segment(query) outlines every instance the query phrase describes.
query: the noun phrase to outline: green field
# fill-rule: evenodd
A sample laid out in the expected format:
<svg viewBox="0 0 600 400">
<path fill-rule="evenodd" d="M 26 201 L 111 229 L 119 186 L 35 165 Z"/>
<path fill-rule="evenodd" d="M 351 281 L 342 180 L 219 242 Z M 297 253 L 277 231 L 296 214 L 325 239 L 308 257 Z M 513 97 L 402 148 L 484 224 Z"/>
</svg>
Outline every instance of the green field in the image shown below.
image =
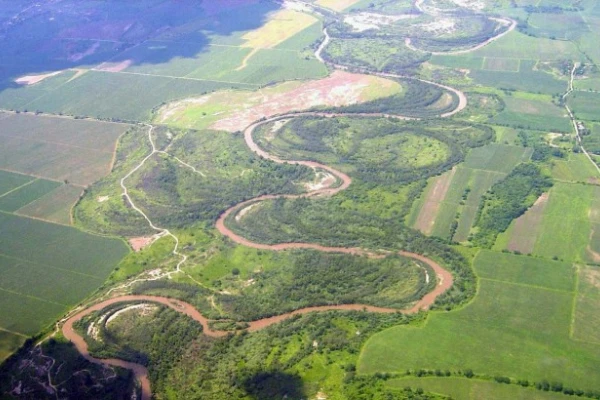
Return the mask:
<svg viewBox="0 0 600 400">
<path fill-rule="evenodd" d="M 577 261 L 581 259 L 589 242 L 590 222 L 589 217 L 590 209 L 594 195 L 594 187 L 577 184 L 556 183 L 550 192 L 550 197 L 543 216 L 541 233 L 534 247 L 533 254 L 549 258 L 556 257 L 569 261 Z"/>
<path fill-rule="evenodd" d="M 473 149 L 467 156 L 464 163 L 457 168 L 445 197 L 439 203 L 439 209 L 436 215 L 431 235 L 447 238 L 452 237 L 453 241 L 462 242 L 468 240 L 472 227 L 474 223 L 482 196 L 492 187 L 494 183 L 498 182 L 520 162 L 527 160 L 531 154 L 531 150 L 521 147 L 495 144 L 485 146 Z M 425 207 L 414 209 L 413 214 L 417 213 L 429 212 Z M 429 188 L 434 183 L 430 181 Z M 412 219 L 417 218 L 413 215 Z"/>
<path fill-rule="evenodd" d="M 73 184 L 83 186 L 91 184 L 109 172 L 117 140 L 130 126 L 99 121 L 77 120 L 66 118 L 22 114 L 4 114 L 5 118 L 0 119 L 0 169 L 61 181 L 66 180 Z"/>
<path fill-rule="evenodd" d="M 598 172 L 584 154 L 570 154 L 569 159 L 567 160 L 558 160 L 554 161 L 554 165 L 552 167 L 552 177 L 560 181 L 564 181 L 576 183 L 588 183 L 594 179 L 600 178 Z"/>
<path fill-rule="evenodd" d="M 22 207 L 16 211 L 17 214 L 49 221 L 65 225 L 71 225 L 71 209 L 79 198 L 82 193 L 82 188 L 71 185 L 61 185 L 58 188 Z"/>
<path fill-rule="evenodd" d="M 573 289 L 574 274 L 571 265 L 547 262 L 550 268 L 543 268 L 539 261 L 525 256 L 514 256 L 501 253 L 482 252 L 475 259 L 475 270 L 481 276 L 478 293 L 474 301 L 463 309 L 448 313 L 433 313 L 422 327 L 395 327 L 375 335 L 367 342 L 361 354 L 358 366 L 359 373 L 390 372 L 402 372 L 408 369 L 448 369 L 452 371 L 471 369 L 477 374 L 486 374 L 490 376 L 504 376 L 538 382 L 542 380 L 561 382 L 566 386 L 579 389 L 595 389 L 599 378 L 595 360 L 600 354 L 600 347 L 590 341 L 580 342 L 571 340 L 572 306 L 576 294 Z M 500 272 L 494 271 L 502 265 L 507 268 Z M 524 276 L 526 283 L 521 282 Z"/>
<path fill-rule="evenodd" d="M 40 179 L 35 179 L 35 180 L 17 189 L 5 194 L 0 197 L 0 211 L 13 212 L 26 205 L 51 192 L 62 184 L 58 182 Z"/>
<path fill-rule="evenodd" d="M 30 182 L 36 178 L 29 176 L 0 170 L 0 196 L 4 196 L 9 192 L 14 190 Z"/>
<path fill-rule="evenodd" d="M 455 400 L 504 400 L 508 399 L 515 400 L 565 400 L 573 397 L 560 393 L 546 392 L 537 390 L 533 388 L 525 388 L 515 385 L 507 385 L 498 383 L 491 381 L 483 381 L 475 379 L 459 378 L 450 377 L 446 378 L 430 377 L 424 378 L 411 378 L 395 379 L 388 382 L 389 386 L 395 388 L 403 388 L 405 387 L 420 388 L 428 392 L 449 396 Z"/>
<path fill-rule="evenodd" d="M 24 335 L 33 335 L 53 322 L 58 316 L 83 299 L 102 284 L 113 268 L 127 252 L 127 248 L 122 241 L 94 236 L 75 229 L 0 212 L 0 309 L 0 329 Z M 2 351 L 11 351 L 15 348 L 9 348 Z"/>
<path fill-rule="evenodd" d="M 600 100 L 600 93 L 577 91 L 572 93 L 568 100 L 568 104 L 572 110 L 576 118 L 584 120 L 595 121 L 600 121 L 600 113 L 598 109 L 598 103 Z"/>
</svg>

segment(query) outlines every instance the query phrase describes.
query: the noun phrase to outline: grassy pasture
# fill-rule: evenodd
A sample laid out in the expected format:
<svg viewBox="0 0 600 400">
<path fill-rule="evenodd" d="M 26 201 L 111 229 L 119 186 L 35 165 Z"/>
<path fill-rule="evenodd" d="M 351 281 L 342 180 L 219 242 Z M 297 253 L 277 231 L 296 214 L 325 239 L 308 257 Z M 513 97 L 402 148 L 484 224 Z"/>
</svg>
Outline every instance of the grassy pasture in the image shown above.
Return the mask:
<svg viewBox="0 0 600 400">
<path fill-rule="evenodd" d="M 26 205 L 51 192 L 62 184 L 55 181 L 37 179 L 23 186 L 0 197 L 0 211 L 13 212 Z"/>
<path fill-rule="evenodd" d="M 527 31 L 536 36 L 547 38 L 569 40 L 576 40 L 590 31 L 590 27 L 587 25 L 580 12 L 564 12 L 560 13 L 534 13 L 529 17 Z"/>
<path fill-rule="evenodd" d="M 482 57 L 511 58 L 525 60 L 555 60 L 567 58 L 570 59 L 580 59 L 580 54 L 575 44 L 570 42 L 530 37 L 515 30 L 501 38 L 478 50 L 471 53 L 473 57 Z M 523 67 L 523 60 L 520 65 Z"/>
<path fill-rule="evenodd" d="M 561 94 L 566 90 L 567 84 L 566 80 L 563 81 L 548 73 L 535 70 L 536 60 L 521 59 L 519 72 L 508 72 L 485 70 L 474 70 L 468 75 L 477 83 L 486 86 L 512 90 L 519 90 L 527 92 L 549 94 Z"/>
<path fill-rule="evenodd" d="M 576 261 L 581 259 L 588 244 L 589 240 L 590 225 L 589 214 L 594 194 L 594 186 L 557 182 L 551 190 L 549 199 L 545 209 L 542 221 L 541 233 L 534 247 L 533 254 L 549 258 L 558 257 L 568 261 Z"/>
<path fill-rule="evenodd" d="M 41 219 L 65 225 L 71 225 L 71 209 L 82 193 L 82 188 L 71 185 L 62 185 L 58 188 L 17 210 L 17 214 Z"/>
<path fill-rule="evenodd" d="M 271 48 L 278 45 L 307 28 L 318 21 L 315 17 L 306 13 L 288 9 L 282 9 L 270 15 L 268 21 L 258 29 L 245 33 L 242 37 L 245 41 L 241 46 L 252 48 Z"/>
<path fill-rule="evenodd" d="M 524 256 L 516 256 L 500 253 L 479 253 L 474 262 L 476 272 L 482 276 L 486 274 L 502 279 L 480 278 L 478 294 L 472 303 L 460 310 L 448 313 L 435 313 L 430 315 L 426 323 L 420 327 L 399 327 L 391 328 L 375 335 L 368 340 L 361 354 L 358 365 L 358 372 L 365 373 L 402 371 L 419 368 L 461 370 L 468 368 L 479 374 L 498 375 L 519 379 L 557 381 L 574 388 L 595 389 L 599 378 L 596 366 L 600 357 L 600 347 L 593 344 L 576 342 L 570 339 L 570 330 L 574 292 L 563 289 L 573 285 L 572 268 L 569 264 L 554 263 L 547 269 L 537 260 Z M 498 265 L 504 266 L 502 271 L 496 272 Z M 522 278 L 527 278 L 527 283 L 519 283 Z"/>
<path fill-rule="evenodd" d="M 584 154 L 570 154 L 569 160 L 555 160 L 552 169 L 552 175 L 556 180 L 578 183 L 587 183 L 591 180 L 598 177 L 598 172 L 593 166 Z"/>
<path fill-rule="evenodd" d="M 573 397 L 561 393 L 545 392 L 537 390 L 533 388 L 525 388 L 515 385 L 509 385 L 501 384 L 491 381 L 484 381 L 480 380 L 455 377 L 442 378 L 434 377 L 427 377 L 425 378 L 405 378 L 388 381 L 388 386 L 395 388 L 401 389 L 405 387 L 418 388 L 422 388 L 424 391 L 449 396 L 455 400 L 504 400 L 508 399 L 515 400 L 565 400 Z"/>
<path fill-rule="evenodd" d="M 600 308 L 600 268 L 589 266 L 583 266 L 578 268 L 579 279 L 578 280 L 578 292 L 575 307 L 574 321 L 573 325 L 572 334 L 573 339 L 584 342 L 593 343 L 600 345 L 600 318 L 598 311 Z"/>
<path fill-rule="evenodd" d="M 94 236 L 71 228 L 7 214 L 0 213 L 0 314 L 0 328 L 27 335 L 34 334 L 54 320 L 71 306 L 84 298 L 101 284 L 121 258 L 126 254 L 127 248 L 122 241 Z"/>
<path fill-rule="evenodd" d="M 482 70 L 494 71 L 509 72 L 519 72 L 520 68 L 520 59 L 487 57 L 484 57 L 483 62 Z"/>
<path fill-rule="evenodd" d="M 464 166 L 468 168 L 505 173 L 509 173 L 518 163 L 528 160 L 531 155 L 532 150 L 526 148 L 501 144 L 493 144 L 474 149 L 468 154 L 465 160 Z"/>
<path fill-rule="evenodd" d="M 576 91 L 571 94 L 567 101 L 574 114 L 578 119 L 594 121 L 600 121 L 600 112 L 598 108 L 598 104 L 600 101 L 600 94 L 593 92 L 586 92 Z"/>
<path fill-rule="evenodd" d="M 0 120 L 0 168 L 55 180 L 66 180 L 77 185 L 89 185 L 108 173 L 112 160 L 117 138 L 128 129 L 128 125 L 54 117 L 36 116 L 28 114 L 14 114 Z"/>
<path fill-rule="evenodd" d="M 314 2 L 316 4 L 323 7 L 329 8 L 336 11 L 342 11 L 350 7 L 358 2 L 360 0 L 318 0 Z"/>
</svg>

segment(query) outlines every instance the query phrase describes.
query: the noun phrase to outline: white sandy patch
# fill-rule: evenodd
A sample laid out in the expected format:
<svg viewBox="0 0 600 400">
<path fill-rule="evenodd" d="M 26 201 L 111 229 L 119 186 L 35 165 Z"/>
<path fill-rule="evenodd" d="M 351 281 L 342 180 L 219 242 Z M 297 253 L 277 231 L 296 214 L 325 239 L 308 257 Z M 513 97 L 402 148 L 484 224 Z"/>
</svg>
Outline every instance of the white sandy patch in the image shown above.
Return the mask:
<svg viewBox="0 0 600 400">
<path fill-rule="evenodd" d="M 143 316 L 145 315 L 149 315 L 152 311 L 156 310 L 157 306 L 149 304 L 135 304 L 122 309 L 116 312 L 109 317 L 106 321 L 105 325 L 107 326 L 119 316 L 127 312 L 135 310 L 141 310 L 140 314 Z"/>
<path fill-rule="evenodd" d="M 235 217 L 236 222 L 238 222 L 254 208 L 261 203 L 255 203 L 246 207 L 240 211 L 239 212 Z"/>
<path fill-rule="evenodd" d="M 97 197 L 97 203 L 102 203 L 108 200 L 109 200 L 110 197 L 108 196 L 101 196 Z"/>
<path fill-rule="evenodd" d="M 481 10 L 485 8 L 485 4 L 483 1 L 479 0 L 452 0 L 455 4 L 461 7 L 468 8 L 474 10 Z"/>
<path fill-rule="evenodd" d="M 63 72 L 64 71 L 57 71 L 52 73 L 37 75 L 29 75 L 21 77 L 15 80 L 14 82 L 18 84 L 25 85 L 32 85 L 40 82 L 48 78 L 59 74 Z"/>
<path fill-rule="evenodd" d="M 455 31 L 455 21 L 451 19 L 447 18 L 440 18 L 439 20 L 426 24 L 419 25 L 421 29 L 428 32 L 445 33 L 451 33 Z"/>
<path fill-rule="evenodd" d="M 309 191 L 313 191 L 318 190 L 329 187 L 335 182 L 335 178 L 332 174 L 320 171 L 316 173 L 316 178 L 314 182 L 305 184 L 306 189 Z"/>
<path fill-rule="evenodd" d="M 372 29 L 379 30 L 382 26 L 386 26 L 403 19 L 415 18 L 418 16 L 413 14 L 393 15 L 387 15 L 363 12 L 361 13 L 349 15 L 344 18 L 344 22 L 352 27 L 354 32 L 361 32 Z"/>
</svg>

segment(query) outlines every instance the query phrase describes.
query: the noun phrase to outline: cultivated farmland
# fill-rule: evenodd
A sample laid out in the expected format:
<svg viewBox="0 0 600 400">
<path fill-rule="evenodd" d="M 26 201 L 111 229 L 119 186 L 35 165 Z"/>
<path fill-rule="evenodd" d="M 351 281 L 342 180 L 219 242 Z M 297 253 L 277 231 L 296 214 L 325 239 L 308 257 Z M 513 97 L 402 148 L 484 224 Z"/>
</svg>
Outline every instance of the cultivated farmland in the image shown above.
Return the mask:
<svg viewBox="0 0 600 400">
<path fill-rule="evenodd" d="M 27 114 L 10 114 L 0 120 L 0 169 L 36 176 L 52 180 L 61 181 L 65 180 L 73 184 L 81 186 L 88 185 L 109 173 L 118 137 L 128 129 L 128 125 L 82 120 L 75 120 L 57 117 L 35 116 Z"/>
<path fill-rule="evenodd" d="M 585 389 L 594 388 L 599 378 L 597 370 L 591 366 L 600 353 L 600 346 L 587 339 L 584 343 L 571 339 L 572 304 L 575 296 L 575 272 L 570 264 L 546 261 L 500 253 L 484 252 L 477 256 L 474 263 L 476 272 L 480 275 L 479 293 L 473 302 L 461 310 L 448 313 L 435 313 L 429 316 L 427 323 L 419 327 L 395 327 L 375 335 L 367 343 L 360 357 L 358 367 L 360 373 L 389 372 L 401 372 L 407 369 L 446 369 L 454 370 L 470 368 L 477 374 L 483 374 L 535 381 L 547 380 L 560 382 L 571 387 Z"/>
<path fill-rule="evenodd" d="M 100 286 L 112 269 L 128 251 L 123 241 L 95 236 L 70 228 L 22 217 L 0 213 L 0 304 L 0 329 L 23 335 L 32 335 L 45 328 L 59 316 Z"/>
</svg>

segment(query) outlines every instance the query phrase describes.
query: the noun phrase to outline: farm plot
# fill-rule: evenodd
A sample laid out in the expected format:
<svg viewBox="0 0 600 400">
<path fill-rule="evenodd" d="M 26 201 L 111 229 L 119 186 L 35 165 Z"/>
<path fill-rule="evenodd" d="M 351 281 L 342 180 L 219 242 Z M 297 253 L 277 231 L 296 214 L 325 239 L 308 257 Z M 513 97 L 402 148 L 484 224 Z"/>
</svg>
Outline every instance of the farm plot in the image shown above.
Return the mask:
<svg viewBox="0 0 600 400">
<path fill-rule="evenodd" d="M 21 208 L 16 211 L 17 214 L 31 217 L 65 225 L 71 225 L 71 209 L 82 193 L 82 188 L 67 184 L 59 187 L 42 197 L 37 199 Z"/>
<path fill-rule="evenodd" d="M 36 178 L 29 176 L 0 170 L 0 197 L 4 196 L 10 192 L 16 190 L 22 186 L 28 184 Z"/>
<path fill-rule="evenodd" d="M 597 312 L 600 310 L 600 267 L 584 266 L 579 268 L 579 285 L 575 308 L 575 312 L 572 331 L 572 337 L 576 340 L 589 343 L 594 343 L 600 345 L 600 313 Z"/>
<path fill-rule="evenodd" d="M 504 89 L 513 90 L 518 90 L 526 92 L 549 94 L 561 94 L 566 90 L 567 84 L 566 78 L 560 80 L 556 77 L 548 73 L 540 71 L 536 68 L 536 61 L 523 59 L 520 63 L 520 68 L 519 72 L 507 72 L 483 70 L 472 70 L 469 75 L 475 82 L 487 86 Z"/>
<path fill-rule="evenodd" d="M 543 193 L 536 201 L 533 206 L 529 209 L 521 216 L 515 220 L 507 230 L 498 237 L 496 244 L 501 249 L 505 249 L 518 252 L 525 254 L 531 254 L 537 240 L 542 232 L 542 220 L 547 202 L 549 197 L 548 193 Z"/>
<path fill-rule="evenodd" d="M 557 257 L 570 261 L 581 260 L 589 243 L 590 225 L 589 215 L 594 195 L 595 187 L 586 185 L 557 182 L 550 192 L 548 204 L 545 209 L 541 224 L 541 232 L 532 251 L 534 255 L 550 258 Z"/>
<path fill-rule="evenodd" d="M 493 185 L 504 177 L 520 162 L 527 160 L 530 156 L 532 150 L 521 147 L 494 144 L 474 149 L 468 155 L 464 163 L 457 168 L 447 189 L 441 194 L 439 190 L 434 190 L 436 185 L 442 184 L 436 180 L 430 182 L 425 192 L 425 197 L 422 203 L 413 213 L 418 213 L 411 218 L 414 222 L 413 227 L 420 230 L 424 233 L 454 240 L 460 242 L 468 240 L 471 229 L 474 223 L 481 198 Z"/>
<path fill-rule="evenodd" d="M 402 389 L 406 387 L 421 388 L 425 391 L 449 396 L 453 399 L 458 400 L 504 400 L 508 399 L 515 400 L 561 400 L 572 399 L 572 397 L 561 393 L 539 391 L 534 388 L 525 388 L 515 385 L 507 385 L 498 383 L 491 381 L 484 381 L 473 379 L 448 377 L 450 378 L 427 377 L 425 378 L 411 378 L 395 379 L 388 382 L 388 386 L 393 388 Z"/>
<path fill-rule="evenodd" d="M 573 153 L 570 156 L 568 160 L 555 160 L 552 169 L 552 177 L 558 180 L 575 183 L 590 183 L 597 182 L 598 176 L 598 172 L 589 161 L 585 155 Z"/>
<path fill-rule="evenodd" d="M 600 112 L 598 108 L 598 104 L 600 101 L 600 94 L 593 92 L 584 92 L 576 91 L 569 97 L 567 101 L 577 119 L 596 121 L 600 121 Z"/>
<path fill-rule="evenodd" d="M 503 125 L 511 126 L 522 129 L 529 129 L 553 132 L 565 132 L 570 133 L 572 130 L 572 125 L 564 108 L 559 107 L 552 102 L 552 98 L 547 95 L 536 95 L 517 92 L 509 96 L 502 96 L 507 108 L 492 118 L 491 122 Z"/>
<path fill-rule="evenodd" d="M 545 379 L 583 390 L 596 388 L 600 373 L 596 367 L 600 359 L 600 346 L 589 343 L 580 343 L 572 340 L 570 336 L 574 291 L 565 289 L 573 286 L 572 266 L 565 263 L 556 263 L 547 268 L 531 257 L 517 256 L 501 253 L 484 253 L 474 259 L 475 271 L 482 276 L 494 276 L 492 279 L 481 277 L 477 296 L 472 303 L 460 310 L 449 313 L 434 313 L 429 316 L 427 323 L 419 327 L 394 327 L 377 334 L 370 338 L 365 345 L 359 359 L 358 373 L 397 372 L 418 368 L 461 370 L 468 367 L 476 373 L 537 381 Z M 495 272 L 496 266 L 505 266 L 502 272 Z"/>
<path fill-rule="evenodd" d="M 336 11 L 342 11 L 348 8 L 358 2 L 360 0 L 318 0 L 314 3 L 323 7 L 329 8 Z"/>
<path fill-rule="evenodd" d="M 65 118 L 37 116 L 26 114 L 14 114 L 0 120 L 0 169 L 8 170 L 55 180 L 66 180 L 74 184 L 84 186 L 92 183 L 107 174 L 110 170 L 117 138 L 129 127 L 125 125 L 93 121 L 74 120 Z"/>
<path fill-rule="evenodd" d="M 13 212 L 26 205 L 49 193 L 61 185 L 62 184 L 55 181 L 36 179 L 35 180 L 16 189 L 0 197 L 0 211 Z"/>
<path fill-rule="evenodd" d="M 85 233 L 72 228 L 8 214 L 0 213 L 0 329 L 31 336 L 52 322 L 61 314 L 102 284 L 112 269 L 128 251 L 125 243 L 119 240 L 100 237 Z"/>
<path fill-rule="evenodd" d="M 224 88 L 252 88 L 254 85 L 186 78 L 141 75 L 129 73 L 118 73 L 98 71 L 90 71 L 74 80 L 46 94 L 18 109 L 37 110 L 50 113 L 93 117 L 103 119 L 111 119 L 131 121 L 148 121 L 154 108 L 165 102 L 185 97 L 200 95 Z M 95 93 L 94 97 L 88 94 Z"/>
<path fill-rule="evenodd" d="M 483 58 L 483 66 L 481 69 L 490 71 L 513 72 L 519 72 L 520 68 L 520 59 L 504 58 L 488 57 Z"/>
<path fill-rule="evenodd" d="M 530 158 L 532 151 L 531 149 L 516 146 L 512 146 L 500 144 L 493 144 L 474 149 L 469 153 L 465 160 L 464 166 L 468 168 L 505 173 L 509 173 L 518 163 L 526 161 Z"/>
</svg>

